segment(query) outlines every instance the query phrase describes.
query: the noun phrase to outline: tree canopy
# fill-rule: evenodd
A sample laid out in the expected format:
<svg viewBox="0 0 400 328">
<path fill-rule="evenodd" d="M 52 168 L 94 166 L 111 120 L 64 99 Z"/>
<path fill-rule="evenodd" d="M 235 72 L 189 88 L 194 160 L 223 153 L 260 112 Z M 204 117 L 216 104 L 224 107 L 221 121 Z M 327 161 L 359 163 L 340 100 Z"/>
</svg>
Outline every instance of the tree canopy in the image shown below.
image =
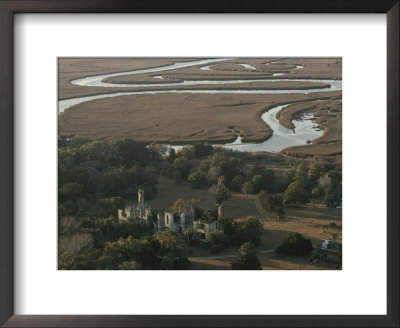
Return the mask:
<svg viewBox="0 0 400 328">
<path fill-rule="evenodd" d="M 253 244 L 249 242 L 244 242 L 241 246 L 239 250 L 239 257 L 233 262 L 231 266 L 233 270 L 261 270 L 262 268 L 259 260 L 257 256 L 256 257 L 255 249 Z"/>
<path fill-rule="evenodd" d="M 313 247 L 310 239 L 304 238 L 301 234 L 292 232 L 287 234 L 286 234 L 282 243 L 276 250 L 276 253 L 281 254 L 293 256 L 305 255 L 306 254 L 313 250 Z"/>
</svg>

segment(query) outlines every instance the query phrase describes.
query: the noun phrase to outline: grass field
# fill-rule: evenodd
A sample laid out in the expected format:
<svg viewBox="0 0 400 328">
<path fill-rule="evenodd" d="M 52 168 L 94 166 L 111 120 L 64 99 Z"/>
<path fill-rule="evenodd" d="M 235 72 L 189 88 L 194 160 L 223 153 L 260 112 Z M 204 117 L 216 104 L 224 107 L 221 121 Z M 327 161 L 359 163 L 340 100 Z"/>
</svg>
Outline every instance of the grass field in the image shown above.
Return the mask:
<svg viewBox="0 0 400 328">
<path fill-rule="evenodd" d="M 272 134 L 270 127 L 261 120 L 261 113 L 270 108 L 281 104 L 337 96 L 335 92 L 328 94 L 324 92 L 311 94 L 282 94 L 278 95 L 240 94 L 170 94 L 136 95 L 106 98 L 80 104 L 68 109 L 59 116 L 59 135 L 75 135 L 93 138 L 116 138 L 126 137 L 141 141 L 182 144 L 196 142 L 210 142 L 221 143 L 234 141 L 237 137 L 232 128 L 240 132 L 243 142 L 263 141 L 269 138 Z"/>
</svg>

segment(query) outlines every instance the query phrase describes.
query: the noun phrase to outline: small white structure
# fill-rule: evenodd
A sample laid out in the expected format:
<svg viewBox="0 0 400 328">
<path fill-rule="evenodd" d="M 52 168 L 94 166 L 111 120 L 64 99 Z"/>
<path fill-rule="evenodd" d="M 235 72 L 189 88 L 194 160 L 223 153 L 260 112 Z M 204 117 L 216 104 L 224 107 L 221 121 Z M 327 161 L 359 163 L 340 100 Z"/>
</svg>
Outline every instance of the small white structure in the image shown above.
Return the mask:
<svg viewBox="0 0 400 328">
<path fill-rule="evenodd" d="M 325 259 L 333 261 L 337 261 L 338 259 L 338 255 L 342 250 L 342 243 L 340 243 L 335 240 L 325 240 L 322 244 L 319 251 L 319 258 Z"/>
<path fill-rule="evenodd" d="M 144 200 L 144 190 L 139 188 L 138 193 L 138 200 L 137 204 L 133 204 L 129 205 L 124 209 L 118 209 L 118 222 L 125 221 L 127 221 L 130 217 L 130 219 L 137 220 L 141 223 L 148 223 L 148 220 L 150 216 L 150 211 L 146 206 Z"/>
<path fill-rule="evenodd" d="M 184 233 L 187 230 L 192 231 L 193 229 L 194 214 L 194 210 L 192 206 L 181 206 L 179 209 L 179 215 L 175 215 L 171 212 L 162 212 L 157 215 L 157 223 L 155 226 L 155 231 L 161 231 L 167 229 L 180 233 Z"/>
</svg>

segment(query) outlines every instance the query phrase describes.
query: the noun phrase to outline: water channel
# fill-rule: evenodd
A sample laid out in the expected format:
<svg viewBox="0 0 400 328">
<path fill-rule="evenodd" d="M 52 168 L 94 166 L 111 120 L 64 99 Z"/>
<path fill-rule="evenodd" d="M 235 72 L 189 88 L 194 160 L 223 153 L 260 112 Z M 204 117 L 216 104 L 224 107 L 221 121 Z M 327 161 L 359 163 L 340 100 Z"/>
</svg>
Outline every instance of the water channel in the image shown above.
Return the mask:
<svg viewBox="0 0 400 328">
<path fill-rule="evenodd" d="M 108 93 L 90 96 L 78 97 L 58 101 L 58 109 L 60 113 L 73 106 L 82 103 L 98 99 L 139 94 L 185 93 L 200 94 L 269 94 L 300 93 L 305 94 L 319 92 L 334 91 L 341 90 L 343 81 L 337 80 L 303 79 L 290 79 L 286 78 L 239 80 L 186 80 L 181 82 L 167 83 L 146 83 L 134 84 L 130 83 L 120 84 L 103 82 L 105 79 L 118 76 L 148 73 L 153 73 L 194 66 L 211 64 L 225 61 L 231 59 L 223 58 L 216 58 L 177 63 L 160 67 L 91 76 L 78 79 L 71 81 L 72 84 L 89 87 L 146 88 L 168 86 L 219 85 L 258 82 L 267 82 L 276 83 L 286 81 L 325 83 L 330 86 L 323 88 L 295 89 L 284 89 L 236 90 L 232 89 L 228 90 L 217 89 L 187 90 L 183 89 L 169 90 L 149 90 Z M 298 119 L 293 119 L 294 130 L 288 129 L 281 125 L 276 118 L 276 113 L 290 104 L 285 104 L 274 107 L 262 114 L 261 119 L 273 129 L 273 136 L 261 143 L 242 143 L 240 134 L 234 142 L 221 145 L 222 147 L 238 151 L 263 151 L 278 152 L 286 147 L 306 144 L 322 135 L 323 131 L 316 127 L 315 121 L 312 113 L 305 113 Z M 203 66 L 199 69 L 207 70 L 211 70 L 210 66 Z M 163 80 L 162 75 L 157 75 L 152 78 Z M 183 145 L 170 147 L 177 149 L 181 149 Z M 304 67 L 298 64 L 295 69 L 301 69 Z M 282 73 L 273 73 L 274 76 L 284 75 Z M 269 64 L 278 63 L 279 61 L 269 63 Z"/>
</svg>

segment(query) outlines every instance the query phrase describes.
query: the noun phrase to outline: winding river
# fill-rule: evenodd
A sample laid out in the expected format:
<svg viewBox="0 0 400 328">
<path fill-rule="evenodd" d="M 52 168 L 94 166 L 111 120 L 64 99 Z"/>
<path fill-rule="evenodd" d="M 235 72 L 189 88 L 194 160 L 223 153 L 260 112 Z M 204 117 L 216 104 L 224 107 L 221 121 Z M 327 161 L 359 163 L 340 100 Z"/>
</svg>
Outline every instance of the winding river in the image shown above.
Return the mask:
<svg viewBox="0 0 400 328">
<path fill-rule="evenodd" d="M 58 109 L 60 113 L 73 106 L 82 103 L 98 99 L 139 94 L 183 93 L 220 94 L 270 94 L 299 93 L 306 94 L 312 92 L 316 92 L 337 91 L 342 89 L 342 81 L 336 80 L 304 79 L 289 79 L 285 78 L 240 80 L 187 80 L 180 82 L 166 83 L 117 84 L 104 82 L 105 79 L 118 76 L 148 73 L 156 73 L 176 69 L 201 65 L 206 65 L 199 68 L 203 70 L 212 70 L 209 64 L 225 61 L 231 59 L 224 58 L 208 59 L 176 63 L 159 67 L 91 76 L 78 79 L 71 81 L 72 84 L 89 87 L 126 88 L 146 88 L 168 86 L 180 86 L 233 84 L 257 82 L 270 82 L 275 83 L 283 81 L 314 82 L 325 83 L 330 86 L 326 88 L 294 89 L 256 90 L 227 90 L 217 89 L 187 90 L 183 89 L 169 90 L 149 90 L 108 93 L 90 96 L 78 97 L 58 101 Z M 293 121 L 295 128 L 294 130 L 288 129 L 281 125 L 276 118 L 276 113 L 290 104 L 283 104 L 275 107 L 264 113 L 261 117 L 264 122 L 270 126 L 273 131 L 273 136 L 261 143 L 242 143 L 240 134 L 234 142 L 218 146 L 239 151 L 263 151 L 278 152 L 286 147 L 306 144 L 322 135 L 323 131 L 317 128 L 312 113 L 303 114 L 301 118 Z M 163 80 L 162 74 L 152 77 L 161 81 Z M 179 149 L 184 146 L 170 146 L 175 149 Z M 279 73 L 274 73 L 274 76 L 284 75 Z M 270 65 L 281 61 L 269 62 Z M 251 66 L 243 63 L 242 67 Z M 302 66 L 297 66 L 296 69 L 302 69 Z"/>
</svg>

